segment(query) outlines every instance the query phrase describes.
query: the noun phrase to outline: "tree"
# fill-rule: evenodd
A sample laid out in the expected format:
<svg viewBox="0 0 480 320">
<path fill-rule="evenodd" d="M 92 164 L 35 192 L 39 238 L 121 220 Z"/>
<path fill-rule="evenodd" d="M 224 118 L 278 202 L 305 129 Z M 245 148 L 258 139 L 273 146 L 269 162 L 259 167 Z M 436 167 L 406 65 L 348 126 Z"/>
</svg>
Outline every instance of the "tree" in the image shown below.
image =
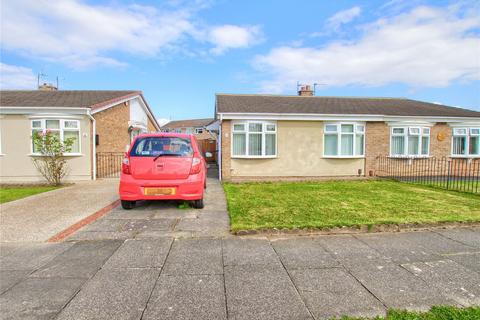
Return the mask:
<svg viewBox="0 0 480 320">
<path fill-rule="evenodd" d="M 49 183 L 56 186 L 60 185 L 62 178 L 67 174 L 67 162 L 63 154 L 70 152 L 75 141 L 75 138 L 69 138 L 61 141 L 59 134 L 49 130 L 41 132 L 35 132 L 32 136 L 34 147 L 34 152 L 40 156 L 33 158 L 33 162 L 36 168 Z"/>
</svg>

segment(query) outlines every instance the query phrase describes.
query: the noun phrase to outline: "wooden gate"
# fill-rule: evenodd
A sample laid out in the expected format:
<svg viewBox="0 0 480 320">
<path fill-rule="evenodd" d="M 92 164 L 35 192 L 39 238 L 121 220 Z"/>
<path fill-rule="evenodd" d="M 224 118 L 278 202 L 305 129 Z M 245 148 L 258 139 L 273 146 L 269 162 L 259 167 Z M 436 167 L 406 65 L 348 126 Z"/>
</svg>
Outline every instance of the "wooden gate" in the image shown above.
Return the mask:
<svg viewBox="0 0 480 320">
<path fill-rule="evenodd" d="M 217 145 L 216 140 L 198 140 L 198 144 L 200 149 L 202 153 L 205 157 L 206 161 L 210 163 L 217 162 L 217 156 L 218 152 L 217 151 Z M 208 152 L 212 154 L 212 156 L 210 157 L 206 157 L 204 153 Z"/>
</svg>

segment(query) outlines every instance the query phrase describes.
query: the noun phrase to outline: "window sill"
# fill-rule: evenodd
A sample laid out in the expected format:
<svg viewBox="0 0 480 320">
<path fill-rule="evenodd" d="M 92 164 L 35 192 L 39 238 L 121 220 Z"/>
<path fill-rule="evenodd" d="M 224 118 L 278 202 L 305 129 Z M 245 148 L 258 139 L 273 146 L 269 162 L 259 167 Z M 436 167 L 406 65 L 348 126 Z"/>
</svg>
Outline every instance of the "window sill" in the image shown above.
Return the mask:
<svg viewBox="0 0 480 320">
<path fill-rule="evenodd" d="M 79 153 L 71 153 L 69 154 L 65 154 L 62 156 L 67 157 L 72 157 L 83 156 L 83 154 Z M 41 154 L 36 154 L 30 153 L 32 154 L 28 154 L 28 156 L 35 157 L 41 157 L 45 156 Z"/>
<path fill-rule="evenodd" d="M 277 158 L 277 156 L 231 156 L 231 159 L 273 159 Z"/>
<path fill-rule="evenodd" d="M 480 155 L 450 155 L 450 158 L 455 158 L 459 159 L 457 158 L 470 159 L 479 159 L 480 157 Z"/>
<path fill-rule="evenodd" d="M 389 158 L 396 159 L 424 159 L 432 157 L 429 155 L 397 155 L 399 156 L 393 155 L 391 155 L 387 157 Z"/>
<path fill-rule="evenodd" d="M 366 157 L 364 156 L 325 156 L 325 155 L 321 158 L 332 159 L 363 159 Z"/>
</svg>

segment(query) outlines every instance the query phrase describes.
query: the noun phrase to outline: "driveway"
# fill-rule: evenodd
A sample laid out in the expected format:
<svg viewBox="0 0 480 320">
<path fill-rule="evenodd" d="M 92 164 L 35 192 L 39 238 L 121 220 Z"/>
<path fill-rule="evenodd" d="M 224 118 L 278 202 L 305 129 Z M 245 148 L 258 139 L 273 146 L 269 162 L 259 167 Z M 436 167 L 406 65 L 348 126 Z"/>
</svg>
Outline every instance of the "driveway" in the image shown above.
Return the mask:
<svg viewBox="0 0 480 320">
<path fill-rule="evenodd" d="M 422 232 L 276 238 L 237 238 L 228 234 L 228 218 L 222 188 L 217 180 L 209 178 L 205 210 L 180 210 L 172 203 L 163 204 L 146 202 L 130 212 L 117 208 L 93 224 L 81 230 L 62 243 L 4 243 L 0 245 L 0 319 L 288 319 L 320 319 L 343 315 L 371 316 L 384 314 L 387 308 L 427 309 L 431 306 L 447 304 L 462 306 L 480 305 L 480 228 L 467 228 Z"/>
</svg>

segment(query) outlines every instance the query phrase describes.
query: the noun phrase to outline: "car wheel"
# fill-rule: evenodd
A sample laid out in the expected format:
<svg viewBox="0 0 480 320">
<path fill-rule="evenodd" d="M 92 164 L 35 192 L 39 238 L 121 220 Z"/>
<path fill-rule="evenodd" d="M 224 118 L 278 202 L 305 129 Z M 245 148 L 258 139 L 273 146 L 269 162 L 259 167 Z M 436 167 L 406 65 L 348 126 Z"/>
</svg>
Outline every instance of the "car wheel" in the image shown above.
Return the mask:
<svg viewBox="0 0 480 320">
<path fill-rule="evenodd" d="M 123 209 L 128 210 L 133 209 L 135 206 L 135 201 L 131 201 L 121 200 L 121 205 Z"/>
<path fill-rule="evenodd" d="M 197 209 L 201 209 L 205 207 L 204 206 L 203 199 L 199 199 L 201 200 L 194 200 L 193 203 L 193 207 Z"/>
</svg>

